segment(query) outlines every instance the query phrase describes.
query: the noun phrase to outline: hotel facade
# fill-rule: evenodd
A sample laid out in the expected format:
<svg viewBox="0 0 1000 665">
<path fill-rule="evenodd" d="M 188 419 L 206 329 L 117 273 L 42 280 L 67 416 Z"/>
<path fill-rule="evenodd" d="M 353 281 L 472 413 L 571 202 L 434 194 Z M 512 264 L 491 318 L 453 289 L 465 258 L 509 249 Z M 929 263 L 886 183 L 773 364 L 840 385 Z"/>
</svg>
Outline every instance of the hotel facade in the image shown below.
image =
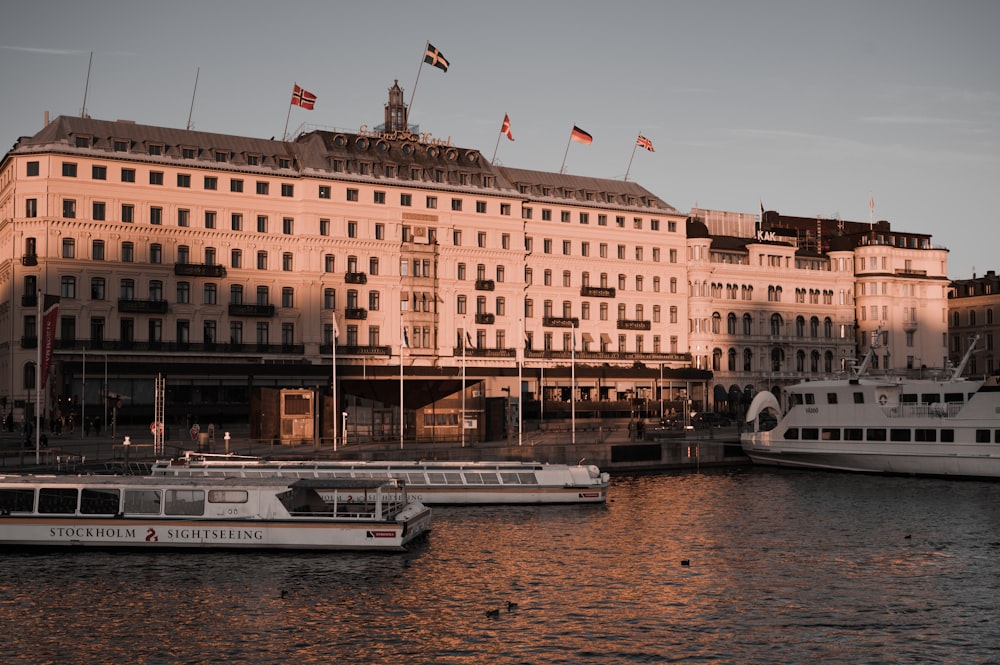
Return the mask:
<svg viewBox="0 0 1000 665">
<path fill-rule="evenodd" d="M 842 371 L 879 324 L 889 351 L 881 367 L 898 371 L 947 357 L 947 250 L 932 247 L 927 236 L 893 233 L 885 221 L 874 225 L 800 219 L 702 211 L 680 212 L 637 183 L 495 166 L 475 150 L 454 146 L 407 125 L 401 89 L 391 87 L 383 124 L 374 129 L 309 131 L 287 142 L 63 116 L 17 142 L 0 163 L 0 356 L 0 405 L 6 417 L 23 421 L 37 400 L 46 416 L 106 417 L 109 402 L 134 418 L 152 418 L 156 376 L 165 376 L 167 422 L 254 420 L 263 416 L 247 406 L 261 389 L 303 389 L 317 398 L 317 435 L 327 435 L 345 411 L 357 437 L 450 440 L 509 432 L 515 404 L 529 418 L 658 416 L 666 409 L 735 411 L 753 392 Z M 46 294 L 59 296 L 54 350 L 42 399 L 38 400 L 41 308 Z"/>
</svg>

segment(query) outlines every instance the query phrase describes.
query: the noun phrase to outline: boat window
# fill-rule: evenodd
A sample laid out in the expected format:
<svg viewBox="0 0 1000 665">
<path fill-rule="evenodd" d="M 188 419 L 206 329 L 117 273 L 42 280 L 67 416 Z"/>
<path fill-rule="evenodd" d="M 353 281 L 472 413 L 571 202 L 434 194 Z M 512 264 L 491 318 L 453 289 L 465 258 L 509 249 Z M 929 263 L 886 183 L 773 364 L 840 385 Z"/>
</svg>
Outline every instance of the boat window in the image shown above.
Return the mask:
<svg viewBox="0 0 1000 665">
<path fill-rule="evenodd" d="M 990 430 L 986 429 L 976 429 L 976 443 L 990 443 Z M 40 510 L 41 513 L 41 507 Z"/>
<path fill-rule="evenodd" d="M 204 515 L 205 494 L 204 490 L 166 490 L 165 494 L 164 509 L 164 514 L 169 515 Z"/>
<path fill-rule="evenodd" d="M 840 440 L 840 428 L 824 428 L 822 432 L 822 440 L 833 441 Z"/>
<path fill-rule="evenodd" d="M 829 392 L 831 393 L 827 393 L 827 403 L 830 404 L 837 404 L 838 402 L 837 397 L 837 393 L 833 392 Z"/>
<path fill-rule="evenodd" d="M 816 403 L 815 394 L 811 393 L 806 393 L 805 396 L 805 403 L 809 405 L 815 404 Z"/>
<path fill-rule="evenodd" d="M 34 489 L 0 489 L 0 513 L 7 514 L 17 512 L 32 512 L 34 507 Z"/>
<path fill-rule="evenodd" d="M 944 397 L 944 401 L 948 403 L 962 403 L 964 400 L 964 393 L 945 393 Z"/>
<path fill-rule="evenodd" d="M 446 484 L 445 474 L 442 472 L 428 472 L 428 478 L 430 484 Z"/>
<path fill-rule="evenodd" d="M 449 485 L 459 485 L 463 484 L 462 472 L 454 472 L 445 474 L 446 480 Z"/>
<path fill-rule="evenodd" d="M 843 432 L 845 440 L 856 441 L 862 441 L 864 437 L 862 428 L 844 428 Z"/>
<path fill-rule="evenodd" d="M 130 490 L 126 489 L 124 497 L 124 512 L 128 514 L 159 514 L 161 502 L 160 490 Z"/>
<path fill-rule="evenodd" d="M 474 485 L 482 485 L 481 475 L 480 473 L 472 472 L 465 472 L 465 480 L 466 484 Z"/>
<path fill-rule="evenodd" d="M 936 437 L 937 432 L 935 429 L 923 428 L 914 429 L 914 440 L 920 442 L 936 442 L 937 436 Z"/>
<path fill-rule="evenodd" d="M 925 404 L 930 404 L 935 403 L 940 401 L 940 395 L 935 393 L 933 394 L 921 394 L 921 402 Z"/>
<path fill-rule="evenodd" d="M 1000 430 L 994 430 L 994 442 L 999 443 L 1000 443 Z"/>
<path fill-rule="evenodd" d="M 941 442 L 954 442 L 954 429 L 941 429 L 939 433 Z"/>
<path fill-rule="evenodd" d="M 109 488 L 105 489 L 91 488 L 84 488 L 81 493 L 80 512 L 83 514 L 96 514 L 113 515 L 118 513 L 120 501 L 120 490 Z"/>
<path fill-rule="evenodd" d="M 786 428 L 784 435 L 785 440 L 799 440 L 799 432 L 798 428 Z"/>
<path fill-rule="evenodd" d="M 532 485 L 537 484 L 534 472 L 501 472 L 501 480 L 503 484 L 508 485 L 523 485 L 521 484 Z"/>
<path fill-rule="evenodd" d="M 409 484 L 425 484 L 425 476 L 423 472 L 409 472 L 407 473 L 401 473 L 400 476 Z"/>
<path fill-rule="evenodd" d="M 248 503 L 248 492 L 245 490 L 210 490 L 208 493 L 208 501 L 211 503 Z"/>
<path fill-rule="evenodd" d="M 890 431 L 890 441 L 899 442 L 906 442 L 911 441 L 912 435 L 910 429 L 892 428 Z"/>
<path fill-rule="evenodd" d="M 789 396 L 789 405 L 790 407 L 799 405 L 803 404 L 803 397 L 801 393 L 791 393 Z"/>
<path fill-rule="evenodd" d="M 864 392 L 854 392 L 853 394 L 854 404 L 864 404 Z"/>
<path fill-rule="evenodd" d="M 498 477 L 496 473 L 482 473 L 482 483 L 486 485 L 498 485 L 500 482 Z"/>
<path fill-rule="evenodd" d="M 910 403 L 915 404 L 918 400 L 918 396 L 915 394 L 902 394 L 900 400 L 901 403 Z"/>
<path fill-rule="evenodd" d="M 78 491 L 76 488 L 52 488 L 42 487 L 39 491 L 38 513 L 61 514 L 70 514 L 76 512 Z"/>
<path fill-rule="evenodd" d="M 802 428 L 802 440 L 819 440 L 819 428 Z"/>
<path fill-rule="evenodd" d="M 882 428 L 869 428 L 866 433 L 866 439 L 870 441 L 886 441 L 887 437 L 886 429 Z"/>
</svg>

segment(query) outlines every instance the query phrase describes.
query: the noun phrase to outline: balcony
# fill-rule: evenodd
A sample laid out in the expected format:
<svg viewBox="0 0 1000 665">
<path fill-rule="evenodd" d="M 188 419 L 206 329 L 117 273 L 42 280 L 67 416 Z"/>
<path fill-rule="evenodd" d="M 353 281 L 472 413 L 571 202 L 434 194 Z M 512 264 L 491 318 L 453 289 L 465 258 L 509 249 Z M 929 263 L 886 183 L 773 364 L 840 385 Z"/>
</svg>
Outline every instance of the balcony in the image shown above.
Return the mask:
<svg viewBox="0 0 1000 665">
<path fill-rule="evenodd" d="M 616 298 L 616 289 L 613 287 L 604 287 L 582 286 L 579 294 L 584 297 Z"/>
<path fill-rule="evenodd" d="M 495 284 L 494 280 L 480 279 L 475 281 L 475 290 L 480 291 L 495 291 Z"/>
<path fill-rule="evenodd" d="M 241 304 L 230 304 L 228 308 L 228 312 L 230 316 L 258 317 L 273 317 L 275 314 L 275 309 L 273 305 Z"/>
<path fill-rule="evenodd" d="M 34 266 L 38 265 L 38 259 L 36 254 L 27 254 L 22 256 L 21 262 L 23 266 Z"/>
<path fill-rule="evenodd" d="M 617 320 L 617 329 L 622 330 L 645 331 L 651 330 L 651 322 L 648 320 Z"/>
<path fill-rule="evenodd" d="M 174 267 L 175 276 L 183 276 L 204 277 L 221 278 L 226 277 L 227 273 L 225 266 L 216 264 L 204 264 L 176 263 Z"/>
<path fill-rule="evenodd" d="M 37 336 L 22 336 L 21 341 L 21 348 L 26 349 L 33 349 L 37 348 L 38 342 Z"/>
<path fill-rule="evenodd" d="M 148 300 L 118 299 L 118 312 L 123 313 L 154 314 L 164 314 L 168 312 L 169 308 L 169 303 L 165 300 Z"/>
<path fill-rule="evenodd" d="M 26 294 L 22 296 L 21 303 L 23 307 L 37 307 L 38 301 L 37 294 Z"/>
<path fill-rule="evenodd" d="M 569 328 L 575 328 L 579 326 L 579 319 L 576 317 L 543 317 L 542 323 L 544 327 Z"/>
<path fill-rule="evenodd" d="M 349 272 L 345 274 L 345 283 L 350 284 L 354 284 L 363 285 L 367 283 L 367 277 L 366 273 L 360 272 Z"/>
<path fill-rule="evenodd" d="M 363 308 L 345 308 L 345 318 L 351 320 L 365 320 L 367 317 L 367 309 Z"/>
<path fill-rule="evenodd" d="M 475 323 L 478 324 L 489 325 L 494 324 L 495 320 L 495 315 L 491 313 L 477 313 L 475 316 Z"/>
<path fill-rule="evenodd" d="M 356 356 L 354 355 L 369 356 L 392 356 L 392 350 L 390 346 L 368 345 L 337 345 L 337 356 L 345 355 Z M 320 354 L 328 356 L 332 353 L 331 344 L 322 344 L 320 347 Z"/>
</svg>

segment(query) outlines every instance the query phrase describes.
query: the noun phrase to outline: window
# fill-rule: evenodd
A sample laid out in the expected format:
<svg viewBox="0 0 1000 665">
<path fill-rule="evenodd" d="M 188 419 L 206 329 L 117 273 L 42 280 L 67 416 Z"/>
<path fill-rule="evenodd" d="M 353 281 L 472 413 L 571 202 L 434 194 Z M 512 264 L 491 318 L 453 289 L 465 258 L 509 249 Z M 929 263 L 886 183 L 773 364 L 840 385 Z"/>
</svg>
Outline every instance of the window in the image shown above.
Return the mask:
<svg viewBox="0 0 1000 665">
<path fill-rule="evenodd" d="M 62 165 L 62 175 L 65 177 L 77 177 L 77 165 L 74 163 L 64 162 Z"/>
<path fill-rule="evenodd" d="M 121 221 L 125 223 L 130 223 L 134 222 L 134 205 L 130 204 L 122 204 L 121 215 Z"/>
<path fill-rule="evenodd" d="M 63 217 L 70 218 L 76 218 L 76 201 L 72 199 L 63 199 Z"/>
<path fill-rule="evenodd" d="M 294 220 L 291 218 L 283 218 L 282 223 L 283 234 L 288 235 L 292 235 L 294 227 Z"/>
<path fill-rule="evenodd" d="M 121 258 L 122 262 L 134 262 L 134 244 L 129 241 L 124 241 L 121 246 Z"/>
<path fill-rule="evenodd" d="M 267 270 L 267 251 L 257 251 L 257 269 L 262 270 Z"/>
<path fill-rule="evenodd" d="M 212 229 L 216 228 L 216 221 L 217 213 L 214 211 L 205 211 L 205 229 Z"/>
<path fill-rule="evenodd" d="M 178 209 L 178 227 L 188 227 L 190 224 L 190 210 L 186 209 Z"/>
<path fill-rule="evenodd" d="M 336 290 L 332 288 L 328 288 L 324 290 L 324 309 L 335 309 L 336 305 Z"/>
<path fill-rule="evenodd" d="M 294 307 L 294 289 L 291 287 L 283 287 L 281 297 L 281 306 L 284 308 L 290 308 Z"/>
<path fill-rule="evenodd" d="M 318 197 L 321 199 L 331 199 L 331 187 L 329 186 L 320 185 L 318 189 Z"/>
<path fill-rule="evenodd" d="M 373 194 L 373 202 L 376 204 L 385 204 L 385 191 L 375 191 Z"/>
<path fill-rule="evenodd" d="M 243 183 L 243 179 L 231 179 L 230 184 L 230 191 L 236 193 L 240 193 L 244 191 Z"/>
<path fill-rule="evenodd" d="M 348 221 L 347 226 L 347 234 L 349 238 L 357 238 L 357 233 L 358 223 L 355 221 Z"/>
<path fill-rule="evenodd" d="M 321 218 L 319 221 L 319 230 L 321 236 L 330 236 L 330 219 Z"/>
<path fill-rule="evenodd" d="M 97 202 L 93 202 L 92 218 L 96 221 L 102 221 L 106 219 L 106 204 L 103 202 Z M 35 217 L 32 213 L 29 217 Z M 29 199 L 29 201 L 34 201 L 33 199 Z"/>
<path fill-rule="evenodd" d="M 290 183 L 281 183 L 281 197 L 294 197 L 294 185 Z"/>
<path fill-rule="evenodd" d="M 105 242 L 102 240 L 93 240 L 92 245 L 91 256 L 92 260 L 105 260 Z"/>
<path fill-rule="evenodd" d="M 451 202 L 451 207 L 452 211 L 462 211 L 462 199 L 453 198 Z"/>
<path fill-rule="evenodd" d="M 205 283 L 203 290 L 203 300 L 205 305 L 213 305 L 217 304 L 217 285 L 213 283 Z"/>
<path fill-rule="evenodd" d="M 190 174 L 177 174 L 177 186 L 181 188 L 191 188 L 191 178 Z"/>
<path fill-rule="evenodd" d="M 243 304 L 243 286 L 238 284 L 231 284 L 230 287 L 230 304 Z"/>
<path fill-rule="evenodd" d="M 407 193 L 403 193 L 405 194 L 400 194 L 400 205 L 404 207 L 408 207 L 412 206 L 412 195 Z"/>
<path fill-rule="evenodd" d="M 242 251 L 239 249 L 231 249 L 231 268 L 238 269 L 242 267 Z"/>
<path fill-rule="evenodd" d="M 204 190 L 217 190 L 218 186 L 218 178 L 214 176 L 204 176 Z"/>
<path fill-rule="evenodd" d="M 243 216 L 239 213 L 232 213 L 231 218 L 231 229 L 234 231 L 242 231 L 242 220 Z"/>
<path fill-rule="evenodd" d="M 91 279 L 91 300 L 105 300 L 106 296 L 106 282 L 104 277 L 95 277 Z"/>
<path fill-rule="evenodd" d="M 162 217 L 163 209 L 160 207 L 150 207 L 150 225 L 162 225 Z"/>
<path fill-rule="evenodd" d="M 103 166 L 93 165 L 92 168 L 92 179 L 97 180 L 107 180 L 107 167 Z"/>
<path fill-rule="evenodd" d="M 150 264 L 162 264 L 162 253 L 163 255 L 162 245 L 158 243 L 154 243 L 150 245 Z"/>
<path fill-rule="evenodd" d="M 26 165 L 26 175 L 30 177 L 39 176 L 40 172 L 40 163 L 37 161 L 29 161 Z"/>
<path fill-rule="evenodd" d="M 265 181 L 256 181 L 256 193 L 259 195 L 267 195 L 269 192 L 269 183 Z"/>
<path fill-rule="evenodd" d="M 206 247 L 204 251 L 204 261 L 206 265 L 216 265 L 216 249 L 213 247 Z"/>
<path fill-rule="evenodd" d="M 154 185 L 163 185 L 164 181 L 164 176 L 163 172 L 155 171 L 150 171 L 149 176 L 149 184 Z"/>
<path fill-rule="evenodd" d="M 121 182 L 136 182 L 136 173 L 135 169 L 131 168 L 121 168 Z"/>
<path fill-rule="evenodd" d="M 293 270 L 293 254 L 289 252 L 282 253 L 282 270 L 285 271 L 289 271 L 289 272 Z"/>
<path fill-rule="evenodd" d="M 324 271 L 328 273 L 334 272 L 335 268 L 335 256 L 332 254 L 326 254 L 324 257 Z"/>
<path fill-rule="evenodd" d="M 75 299 L 76 297 L 76 278 L 72 276 L 62 276 L 60 282 L 60 294 L 62 298 Z"/>
<path fill-rule="evenodd" d="M 357 189 L 349 188 L 346 191 L 346 200 L 351 202 L 355 202 L 359 201 L 359 192 Z"/>
<path fill-rule="evenodd" d="M 176 300 L 178 304 L 188 304 L 190 301 L 190 282 L 181 281 L 176 283 Z"/>
<path fill-rule="evenodd" d="M 37 217 L 37 198 L 27 198 L 26 201 L 26 217 L 31 218 Z"/>
<path fill-rule="evenodd" d="M 268 225 L 268 220 L 267 216 L 263 215 L 257 215 L 257 233 L 266 233 Z"/>
</svg>

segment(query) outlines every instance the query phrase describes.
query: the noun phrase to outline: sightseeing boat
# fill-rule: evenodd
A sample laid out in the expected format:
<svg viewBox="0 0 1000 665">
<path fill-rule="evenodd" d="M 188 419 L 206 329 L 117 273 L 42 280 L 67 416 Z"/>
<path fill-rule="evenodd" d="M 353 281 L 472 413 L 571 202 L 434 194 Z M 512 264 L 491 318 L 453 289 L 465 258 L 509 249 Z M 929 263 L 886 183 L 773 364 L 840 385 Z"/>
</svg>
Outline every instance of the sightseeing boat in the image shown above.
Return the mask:
<svg viewBox="0 0 1000 665">
<path fill-rule="evenodd" d="M 272 460 L 258 457 L 188 453 L 176 459 L 156 461 L 150 472 L 155 476 L 229 476 L 247 478 L 254 477 L 287 476 L 304 478 L 373 479 L 397 479 L 403 481 L 411 497 L 425 504 L 513 504 L 598 503 L 605 502 L 610 476 L 593 465 L 544 464 L 535 462 L 474 461 L 394 461 Z"/>
<path fill-rule="evenodd" d="M 861 364 L 848 379 L 807 381 L 784 389 L 784 409 L 772 392 L 760 392 L 752 401 L 746 415 L 747 430 L 741 436 L 742 448 L 752 461 L 758 464 L 875 473 L 980 478 L 1000 478 L 1000 376 L 993 375 L 979 381 L 961 377 L 979 337 L 975 338 L 959 366 L 947 376 L 917 379 L 869 376 L 868 369 L 878 343 L 873 343 Z"/>
<path fill-rule="evenodd" d="M 86 547 L 158 549 L 170 548 L 211 549 L 380 550 L 401 551 L 430 528 L 431 509 L 407 496 L 405 489 L 394 479 L 248 478 L 217 477 L 0 475 L 0 546 Z"/>
</svg>

